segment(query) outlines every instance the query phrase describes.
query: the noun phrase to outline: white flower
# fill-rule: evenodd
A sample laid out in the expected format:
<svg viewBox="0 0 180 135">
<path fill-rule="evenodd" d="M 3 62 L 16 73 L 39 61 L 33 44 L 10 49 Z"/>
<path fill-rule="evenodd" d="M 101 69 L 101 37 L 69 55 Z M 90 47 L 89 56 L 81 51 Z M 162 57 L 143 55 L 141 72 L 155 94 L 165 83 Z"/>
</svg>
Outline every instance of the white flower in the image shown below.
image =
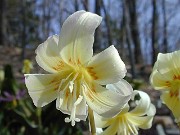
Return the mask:
<svg viewBox="0 0 180 135">
<path fill-rule="evenodd" d="M 71 15 L 65 22 L 62 27 L 60 36 L 56 35 L 49 38 L 37 48 L 36 53 L 36 60 L 39 65 L 46 71 L 50 72 L 50 74 L 26 74 L 25 77 L 26 86 L 35 106 L 40 107 L 44 106 L 56 99 L 56 108 L 60 110 L 64 113 L 70 115 L 70 118 L 65 119 L 66 123 L 71 121 L 71 125 L 75 125 L 75 121 L 85 120 L 87 116 L 87 105 L 94 111 L 100 115 L 107 117 L 111 117 L 117 114 L 122 108 L 129 100 L 131 96 L 131 92 L 125 93 L 118 93 L 109 90 L 100 85 L 105 85 L 109 83 L 114 83 L 120 80 L 125 76 L 126 72 L 125 64 L 123 62 L 114 46 L 111 46 L 102 52 L 94 56 L 93 55 L 93 50 L 94 34 L 95 30 L 101 22 L 102 18 L 95 14 L 88 12 L 82 11 L 78 11 Z"/>
<path fill-rule="evenodd" d="M 128 104 L 126 106 L 118 115 L 112 118 L 106 118 L 102 117 L 97 114 L 95 114 L 95 121 L 97 128 L 104 128 L 106 129 L 102 132 L 98 133 L 98 135 L 136 135 L 138 134 L 138 130 L 139 128 L 146 129 L 150 128 L 152 125 L 152 121 L 155 114 L 156 110 L 153 104 L 151 104 L 149 96 L 144 92 L 140 91 L 134 91 L 134 95 L 138 93 L 141 98 L 137 103 L 137 105 L 133 110 L 129 110 L 129 108 L 130 108 Z M 121 89 L 119 86 L 117 87 L 118 82 L 117 84 L 110 84 L 112 85 L 107 87 L 112 88 L 113 88 L 117 90 Z"/>
</svg>

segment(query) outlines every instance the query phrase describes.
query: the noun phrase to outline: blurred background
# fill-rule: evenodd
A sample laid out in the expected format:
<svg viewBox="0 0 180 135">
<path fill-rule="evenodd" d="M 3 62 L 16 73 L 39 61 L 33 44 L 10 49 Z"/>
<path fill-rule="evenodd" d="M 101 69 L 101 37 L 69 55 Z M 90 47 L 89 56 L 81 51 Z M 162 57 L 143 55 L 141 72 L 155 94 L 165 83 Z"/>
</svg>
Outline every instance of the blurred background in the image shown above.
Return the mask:
<svg viewBox="0 0 180 135">
<path fill-rule="evenodd" d="M 50 36 L 61 32 L 61 26 L 67 17 L 76 11 L 81 10 L 89 11 L 97 14 L 103 17 L 103 21 L 96 31 L 95 35 L 94 52 L 97 53 L 103 50 L 113 44 L 117 48 L 122 59 L 125 62 L 128 72 L 126 79 L 133 85 L 134 89 L 140 89 L 146 92 L 151 96 L 151 100 L 157 108 L 157 113 L 152 128 L 145 131 L 140 130 L 140 134 L 145 135 L 176 135 L 180 134 L 174 122 L 172 114 L 166 106 L 162 104 L 159 99 L 160 93 L 153 90 L 149 83 L 149 76 L 155 61 L 159 52 L 165 53 L 174 51 L 180 49 L 180 0 L 0 0 L 0 91 L 0 135 L 29 135 L 33 134 L 42 135 L 75 135 L 88 134 L 88 122 L 80 122 L 74 128 L 69 124 L 65 124 L 64 119 L 66 116 L 59 111 L 55 109 L 55 104 L 54 102 L 41 109 L 34 106 L 28 94 L 24 82 L 24 73 L 43 73 L 42 69 L 40 69 L 35 61 L 35 49 Z"/>
</svg>

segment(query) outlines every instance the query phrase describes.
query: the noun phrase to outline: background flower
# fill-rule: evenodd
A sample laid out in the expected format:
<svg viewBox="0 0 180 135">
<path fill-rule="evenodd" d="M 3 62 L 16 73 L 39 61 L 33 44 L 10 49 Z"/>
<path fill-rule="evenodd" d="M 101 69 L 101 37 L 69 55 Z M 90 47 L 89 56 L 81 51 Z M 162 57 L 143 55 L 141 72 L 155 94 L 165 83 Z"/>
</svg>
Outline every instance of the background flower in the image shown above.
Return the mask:
<svg viewBox="0 0 180 135">
<path fill-rule="evenodd" d="M 133 99 L 137 104 L 137 105 L 134 109 L 130 110 L 130 106 L 127 104 L 125 108 L 119 114 L 113 118 L 108 118 L 110 119 L 104 118 L 96 114 L 95 117 L 96 126 L 99 128 L 104 128 L 106 129 L 102 132 L 98 134 L 101 135 L 116 135 L 114 134 L 123 135 L 127 135 L 134 134 L 132 135 L 138 134 L 138 128 L 145 129 L 151 128 L 154 115 L 155 115 L 156 110 L 153 104 L 151 104 L 149 96 L 144 92 L 135 90 L 134 92 L 134 96 L 138 94 L 139 94 L 140 98 L 140 100 L 136 100 L 136 101 Z M 133 96 L 132 98 L 134 98 Z"/>
<path fill-rule="evenodd" d="M 158 54 L 157 60 L 153 69 L 150 79 L 151 84 L 155 89 L 160 90 L 163 92 L 161 98 L 162 100 L 168 107 L 172 112 L 173 113 L 177 123 L 179 123 L 180 121 L 180 51 L 175 51 L 175 52 L 163 54 L 161 53 Z"/>
</svg>

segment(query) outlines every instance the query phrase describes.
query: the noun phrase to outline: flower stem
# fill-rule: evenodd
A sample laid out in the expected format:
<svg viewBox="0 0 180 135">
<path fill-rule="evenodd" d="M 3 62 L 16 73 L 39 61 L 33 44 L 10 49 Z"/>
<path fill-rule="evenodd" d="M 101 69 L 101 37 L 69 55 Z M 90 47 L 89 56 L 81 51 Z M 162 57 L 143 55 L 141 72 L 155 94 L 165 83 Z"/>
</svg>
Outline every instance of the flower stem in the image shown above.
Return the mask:
<svg viewBox="0 0 180 135">
<path fill-rule="evenodd" d="M 42 109 L 41 108 L 37 108 L 37 112 L 38 122 L 38 131 L 40 135 L 42 134 L 42 121 L 41 117 L 42 113 Z"/>
<path fill-rule="evenodd" d="M 90 129 L 91 135 L 96 135 L 96 129 L 95 125 L 94 118 L 93 110 L 89 107 L 88 108 L 88 113 L 89 117 L 88 115 L 89 119 Z"/>
</svg>

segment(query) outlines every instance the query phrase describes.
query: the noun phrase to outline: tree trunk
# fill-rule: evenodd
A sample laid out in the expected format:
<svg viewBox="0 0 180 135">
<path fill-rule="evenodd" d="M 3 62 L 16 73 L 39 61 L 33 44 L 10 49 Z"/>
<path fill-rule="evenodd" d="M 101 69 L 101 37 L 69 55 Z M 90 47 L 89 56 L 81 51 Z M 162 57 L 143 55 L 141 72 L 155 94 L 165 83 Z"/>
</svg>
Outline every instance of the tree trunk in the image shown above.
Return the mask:
<svg viewBox="0 0 180 135">
<path fill-rule="evenodd" d="M 158 42 L 156 41 L 158 41 L 157 37 L 158 23 L 158 18 L 156 4 L 156 0 L 152 0 L 153 11 L 152 22 L 152 64 L 151 62 L 152 66 L 153 66 L 157 58 L 155 57 L 157 57 L 158 47 Z"/>
<path fill-rule="evenodd" d="M 78 12 L 79 8 L 78 0 L 74 0 L 74 6 L 76 12 L 77 10 Z"/>
<path fill-rule="evenodd" d="M 136 3 L 136 0 L 126 0 L 126 4 L 129 10 L 130 22 L 130 29 L 132 37 L 132 40 L 134 44 L 134 49 L 135 63 L 138 64 L 142 64 L 143 62 L 142 54 L 141 49 L 141 45 L 139 35 L 139 29 L 137 19 Z"/>
<path fill-rule="evenodd" d="M 5 14 L 4 16 L 5 12 L 5 7 L 4 9 L 5 5 L 5 0 L 0 0 L 0 45 L 4 45 L 5 43 L 5 31 L 6 27 L 5 22 Z"/>
<path fill-rule="evenodd" d="M 88 0 L 82 0 L 82 4 L 83 4 L 85 10 L 88 11 L 89 11 L 89 4 Z"/>
<path fill-rule="evenodd" d="M 163 35 L 164 33 L 163 38 L 163 45 L 161 45 L 165 48 L 163 48 L 163 52 L 166 53 L 168 52 L 168 47 L 167 34 L 167 24 L 166 15 L 166 11 L 165 0 L 162 0 L 162 4 L 163 16 Z"/>
<path fill-rule="evenodd" d="M 22 0 L 22 26 L 23 24 L 22 31 L 22 42 L 21 40 L 22 44 L 21 42 L 22 51 L 21 55 L 21 59 L 22 61 L 25 57 L 26 42 L 26 1 L 24 0 Z"/>
<path fill-rule="evenodd" d="M 134 55 L 132 52 L 132 46 L 131 48 L 132 42 L 132 37 L 130 29 L 130 18 L 126 3 L 126 0 L 123 0 L 123 7 L 124 13 L 123 11 L 124 15 L 123 14 L 124 18 L 124 21 L 126 22 L 124 22 L 126 30 L 126 39 L 128 47 L 129 56 L 131 68 L 131 72 L 133 80 L 135 78 L 136 78 L 135 66 Z"/>
<path fill-rule="evenodd" d="M 3 42 L 3 30 L 2 32 L 3 24 L 3 13 L 4 9 L 3 7 L 4 3 L 4 0 L 1 0 L 0 3 L 0 45 L 1 45 L 5 44 Z"/>
<path fill-rule="evenodd" d="M 93 47 L 94 51 L 94 52 L 98 52 L 100 50 L 101 44 L 101 27 L 99 26 L 96 30 L 95 35 L 94 48 Z M 95 3 L 95 13 L 99 15 L 101 15 L 101 0 L 96 0 Z"/>
<path fill-rule="evenodd" d="M 108 44 L 111 45 L 112 45 L 112 39 L 111 28 L 110 21 L 110 17 L 106 9 L 103 1 L 102 2 L 102 7 L 104 11 L 105 17 L 105 21 L 107 29 L 107 30 Z"/>
</svg>

